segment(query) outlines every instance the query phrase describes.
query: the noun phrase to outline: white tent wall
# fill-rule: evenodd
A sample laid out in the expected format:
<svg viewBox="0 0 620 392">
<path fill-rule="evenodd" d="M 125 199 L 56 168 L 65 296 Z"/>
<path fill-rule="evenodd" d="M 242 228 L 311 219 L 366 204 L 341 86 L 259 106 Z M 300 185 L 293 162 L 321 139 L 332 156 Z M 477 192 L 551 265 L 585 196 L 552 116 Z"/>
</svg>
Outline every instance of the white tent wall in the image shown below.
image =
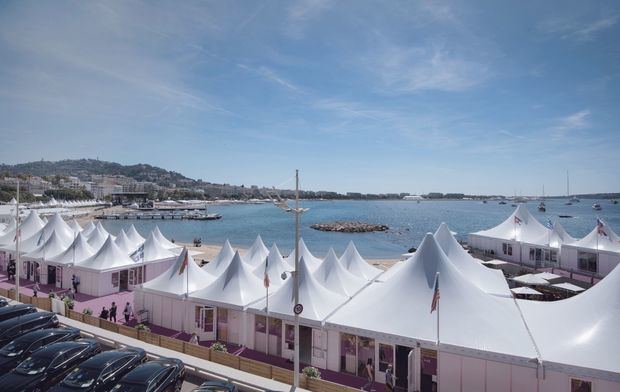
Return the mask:
<svg viewBox="0 0 620 392">
<path fill-rule="evenodd" d="M 525 262 L 529 259 L 529 255 L 526 260 L 525 253 L 522 254 L 521 243 L 516 241 L 481 236 L 474 234 L 470 234 L 468 240 L 468 244 L 474 249 L 480 250 L 488 254 L 494 258 L 515 263 Z M 507 252 L 504 254 L 504 244 L 507 244 Z"/>
<path fill-rule="evenodd" d="M 543 267 L 560 267 L 560 251 L 558 248 L 550 247 L 545 245 L 525 243 L 520 243 L 521 252 L 522 258 L 522 264 L 525 265 L 538 268 Z M 537 261 L 536 258 L 536 249 L 541 249 L 541 259 Z M 552 261 L 551 251 L 555 252 L 556 258 L 555 256 L 556 261 Z M 533 248 L 534 252 L 534 260 L 531 259 L 530 252 Z M 549 260 L 546 261 L 545 254 L 549 254 Z"/>
<path fill-rule="evenodd" d="M 609 274 L 620 262 L 620 253 L 599 250 L 588 248 L 583 248 L 572 245 L 562 245 L 561 266 L 565 269 L 589 273 L 588 271 L 584 271 L 579 268 L 578 261 L 578 255 L 580 251 L 599 255 L 598 256 L 598 270 L 596 274 L 603 277 Z"/>
<path fill-rule="evenodd" d="M 153 279 L 160 275 L 170 268 L 175 262 L 176 258 L 169 259 L 156 262 L 145 263 L 146 269 L 145 277 L 144 281 L 148 281 Z M 139 267 L 139 264 L 135 265 Z"/>
<path fill-rule="evenodd" d="M 149 319 L 153 324 L 179 331 L 190 332 L 194 329 L 193 314 L 193 307 L 186 301 L 181 298 L 174 298 L 146 291 L 135 290 L 134 295 L 134 312 L 141 310 L 147 310 L 149 313 Z"/>
</svg>

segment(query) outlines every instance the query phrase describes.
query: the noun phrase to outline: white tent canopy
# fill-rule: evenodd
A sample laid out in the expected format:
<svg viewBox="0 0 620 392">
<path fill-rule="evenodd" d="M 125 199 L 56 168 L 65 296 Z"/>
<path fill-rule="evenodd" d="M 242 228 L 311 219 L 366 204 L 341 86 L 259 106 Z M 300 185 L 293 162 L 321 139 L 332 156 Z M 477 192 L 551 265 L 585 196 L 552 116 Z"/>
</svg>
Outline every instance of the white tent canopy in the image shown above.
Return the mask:
<svg viewBox="0 0 620 392">
<path fill-rule="evenodd" d="M 143 251 L 142 262 L 151 262 L 175 258 L 178 256 L 170 250 L 163 246 L 157 239 L 151 231 L 147 237 L 143 245 Z"/>
<path fill-rule="evenodd" d="M 158 226 L 157 225 L 153 231 L 153 233 L 162 246 L 166 247 L 167 249 L 180 248 L 179 246 L 173 243 L 166 238 L 161 232 Z"/>
<path fill-rule="evenodd" d="M 548 285 L 549 283 L 547 280 L 537 275 L 533 274 L 526 274 L 524 275 L 523 275 L 511 278 L 510 279 L 518 283 L 526 285 Z"/>
<path fill-rule="evenodd" d="M 564 283 L 554 284 L 551 286 L 557 288 L 572 292 L 580 292 L 585 291 L 585 289 L 579 286 L 566 282 Z"/>
<path fill-rule="evenodd" d="M 88 235 L 88 243 L 93 249 L 98 250 L 105 242 L 109 238 L 111 238 L 110 234 L 106 231 L 98 226 L 97 225 L 90 235 Z"/>
<path fill-rule="evenodd" d="M 20 237 L 22 240 L 28 238 L 32 236 L 41 230 L 45 225 L 38 215 L 35 211 L 31 211 L 25 219 L 21 223 L 19 227 L 20 229 Z M 16 231 L 14 226 L 11 230 L 6 232 L 0 239 L 0 244 L 6 245 L 10 244 L 14 244 L 15 235 Z"/>
<path fill-rule="evenodd" d="M 265 263 L 267 263 L 267 272 L 270 282 L 270 287 L 276 288 L 282 285 L 286 279 L 290 276 L 291 267 L 284 260 L 276 244 L 274 243 L 269 251 L 267 258 L 259 265 L 254 270 L 255 275 L 262 279 L 264 278 L 265 270 Z M 281 278 L 285 275 L 285 279 Z"/>
<path fill-rule="evenodd" d="M 60 238 L 56 231 L 53 231 L 47 240 L 40 245 L 32 251 L 24 255 L 25 258 L 41 260 L 56 256 L 62 253 L 67 247 L 66 241 L 60 239 Z"/>
<path fill-rule="evenodd" d="M 354 275 L 362 277 L 367 280 L 373 279 L 383 272 L 383 271 L 371 265 L 365 260 L 361 256 L 351 240 L 340 259 L 340 262 L 345 269 Z"/>
<path fill-rule="evenodd" d="M 124 230 L 125 229 L 121 229 L 115 241 L 116 245 L 124 252 L 127 254 L 130 254 L 134 252 L 138 247 L 138 245 L 134 244 L 127 236 Z"/>
<path fill-rule="evenodd" d="M 214 281 L 205 287 L 194 292 L 189 297 L 200 302 L 216 306 L 221 306 L 232 309 L 241 309 L 253 302 L 265 296 L 265 288 L 263 285 L 263 280 L 255 275 L 248 264 L 244 262 L 237 251 L 233 258 L 221 275 L 217 276 Z"/>
<path fill-rule="evenodd" d="M 11 205 L 15 205 L 17 204 L 17 200 L 14 198 L 12 198 L 7 204 Z"/>
<path fill-rule="evenodd" d="M 83 229 L 78 222 L 74 219 L 69 223 L 69 226 L 73 231 L 77 233 L 82 231 Z"/>
<path fill-rule="evenodd" d="M 607 224 L 601 223 L 604 225 L 599 229 L 598 225 L 587 235 L 583 238 L 569 245 L 569 246 L 574 247 L 602 251 L 616 252 L 620 253 L 620 238 Z"/>
<path fill-rule="evenodd" d="M 298 246 L 299 248 L 299 258 L 303 257 L 309 270 L 313 272 L 318 268 L 322 261 L 322 260 L 314 256 L 309 250 L 304 242 L 303 238 L 300 238 Z M 293 250 L 286 259 L 287 263 L 294 269 L 295 263 L 295 250 Z"/>
<path fill-rule="evenodd" d="M 253 244 L 245 253 L 242 260 L 250 265 L 255 267 L 263 263 L 269 252 L 269 250 L 264 244 L 260 235 L 257 236 Z"/>
<path fill-rule="evenodd" d="M 498 270 L 490 269 L 482 265 L 468 253 L 462 247 L 455 238 L 445 223 L 441 223 L 434 235 L 435 239 L 449 259 L 460 272 L 471 282 L 487 293 L 501 296 L 510 297 L 511 294 L 505 278 L 502 272 Z"/>
<path fill-rule="evenodd" d="M 346 301 L 347 297 L 340 295 L 329 290 L 320 284 L 312 274 L 303 256 L 299 261 L 299 301 L 303 306 L 303 311 L 300 315 L 301 320 L 309 324 L 320 325 L 324 319 Z M 294 319 L 293 306 L 294 308 L 294 279 L 287 279 L 287 281 L 274 293 L 269 296 L 269 313 L 277 317 L 289 320 Z M 254 311 L 265 312 L 267 302 L 263 299 L 249 307 Z"/>
<path fill-rule="evenodd" d="M 138 245 L 144 242 L 145 238 L 140 235 L 133 224 L 131 224 L 129 228 L 126 232 L 126 233 L 129 238 L 134 244 Z"/>
<path fill-rule="evenodd" d="M 496 259 L 490 259 L 492 260 L 484 261 L 481 260 L 480 263 L 484 265 L 489 265 L 496 266 L 507 265 L 508 263 L 504 261 Z"/>
<path fill-rule="evenodd" d="M 188 252 L 186 248 L 184 248 L 172 266 L 168 270 L 157 277 L 147 282 L 142 285 L 142 290 L 146 291 L 155 292 L 162 295 L 177 297 L 182 297 L 195 291 L 203 287 L 213 281 L 213 277 L 201 269 L 195 262 L 192 256 Z M 186 262 L 186 267 L 182 267 Z"/>
<path fill-rule="evenodd" d="M 531 242 L 531 244 L 538 245 L 548 246 L 554 248 L 560 248 L 561 245 L 574 243 L 577 240 L 568 234 L 560 223 L 556 222 L 553 226 L 553 229 L 549 230 L 546 234 Z"/>
<path fill-rule="evenodd" d="M 219 276 L 221 273 L 230 263 L 235 254 L 235 252 L 227 238 L 224 244 L 216 258 L 202 267 L 202 269 L 208 273 L 213 276 Z"/>
<path fill-rule="evenodd" d="M 89 221 L 84 227 L 82 231 L 82 232 L 88 240 L 91 234 L 93 234 L 96 228 L 96 227 L 92 221 Z"/>
<path fill-rule="evenodd" d="M 549 272 L 543 272 L 534 274 L 536 276 L 546 280 L 547 281 L 564 278 L 562 276 Z"/>
<path fill-rule="evenodd" d="M 351 297 L 367 284 L 369 282 L 361 276 L 356 276 L 344 268 L 340 262 L 333 248 L 330 248 L 326 257 L 322 263 L 313 274 L 317 281 L 330 290 L 344 296 Z"/>
<path fill-rule="evenodd" d="M 441 309 L 440 327 L 442 343 L 477 350 L 508 354 L 528 358 L 536 358 L 536 352 L 512 298 L 497 297 L 484 292 L 466 278 L 446 256 L 432 234 L 428 233 L 413 257 L 401 265 L 398 274 L 393 275 L 385 282 L 374 282 L 331 316 L 326 322 L 330 327 L 342 330 L 354 329 L 365 336 L 390 336 L 420 341 L 435 342 L 437 338 L 436 330 L 437 314 L 430 311 L 433 298 L 436 275 L 439 271 L 440 290 L 441 294 L 439 302 Z"/>
<path fill-rule="evenodd" d="M 88 243 L 85 236 L 81 233 L 78 233 L 75 239 L 69 247 L 64 251 L 56 256 L 48 257 L 46 255 L 46 262 L 50 264 L 56 264 L 67 265 L 87 259 L 96 253 L 96 252 Z"/>
<path fill-rule="evenodd" d="M 490 229 L 477 232 L 471 234 L 473 235 L 506 240 L 511 240 L 530 243 L 535 243 L 538 239 L 548 235 L 549 230 L 537 220 L 532 215 L 524 204 L 519 204 L 509 218 L 495 227 Z"/>
<path fill-rule="evenodd" d="M 73 240 L 74 236 L 74 230 L 64 221 L 58 212 L 51 217 L 42 229 L 44 233 L 45 238 L 48 238 L 52 232 L 56 232 L 59 238 L 64 241 L 68 244 Z"/>
<path fill-rule="evenodd" d="M 540 296 L 544 295 L 540 292 L 531 288 L 527 287 L 516 287 L 518 288 L 513 288 L 509 290 L 515 294 L 522 295 L 533 295 Z"/>
<path fill-rule="evenodd" d="M 123 251 L 116 245 L 111 235 L 108 235 L 107 239 L 98 251 L 92 256 L 84 260 L 75 263 L 73 268 L 92 270 L 102 272 L 111 271 L 135 267 L 136 263 Z"/>
</svg>

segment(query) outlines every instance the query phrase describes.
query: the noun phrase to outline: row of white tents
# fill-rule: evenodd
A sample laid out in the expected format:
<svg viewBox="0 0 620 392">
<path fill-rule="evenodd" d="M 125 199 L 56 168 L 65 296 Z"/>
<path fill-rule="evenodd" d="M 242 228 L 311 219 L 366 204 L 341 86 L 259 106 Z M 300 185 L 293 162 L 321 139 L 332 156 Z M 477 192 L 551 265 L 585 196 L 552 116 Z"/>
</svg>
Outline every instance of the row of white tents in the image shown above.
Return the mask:
<svg viewBox="0 0 620 392">
<path fill-rule="evenodd" d="M 496 258 L 512 262 L 526 264 L 534 267 L 549 266 L 595 274 L 599 276 L 607 276 L 620 262 L 620 238 L 610 227 L 598 219 L 592 231 L 581 239 L 575 239 L 567 233 L 559 222 L 543 224 L 533 217 L 525 205 L 520 204 L 508 218 L 497 226 L 490 229 L 469 234 L 468 242 L 471 247 L 491 255 Z"/>
<path fill-rule="evenodd" d="M 68 208 L 93 207 L 107 204 L 107 202 L 95 199 L 70 201 L 64 200 L 59 201 L 52 197 L 47 202 L 40 201 L 28 204 L 27 203 L 27 207 L 32 209 L 37 208 L 61 207 Z M 5 204 L 12 205 L 17 205 L 17 202 L 15 198 L 13 198 Z"/>
<path fill-rule="evenodd" d="M 362 377 L 367 359 L 374 360 L 376 381 L 383 382 L 387 363 L 393 363 L 398 384 L 409 390 L 426 390 L 439 377 L 440 390 L 446 391 L 570 391 L 573 385 L 582 385 L 590 391 L 620 391 L 620 269 L 615 270 L 601 282 L 579 296 L 555 302 L 533 302 L 514 299 L 502 272 L 484 267 L 464 250 L 443 223 L 434 234 L 427 234 L 414 255 L 385 271 L 367 264 L 351 242 L 340 258 L 331 249 L 323 260 L 312 255 L 302 240 L 299 244 L 299 297 L 304 309 L 300 316 L 300 355 L 303 363 Z M 226 242 L 217 258 L 201 269 L 184 250 L 167 272 L 135 289 L 134 308 L 148 310 L 152 323 L 169 328 L 197 333 L 201 339 L 225 341 L 287 358 L 293 356 L 294 280 L 290 278 L 295 256 L 283 257 L 275 244 L 269 250 L 258 237 L 250 249 L 240 255 Z M 430 312 L 438 272 L 440 285 L 439 311 Z M 270 281 L 268 294 L 265 286 L 265 270 Z"/>
<path fill-rule="evenodd" d="M 90 221 L 84 229 L 74 220 L 68 223 L 57 213 L 44 222 L 33 210 L 22 222 L 19 227 L 20 233 L 19 250 L 22 261 L 21 277 L 30 280 L 53 285 L 60 289 L 72 288 L 72 277 L 76 276 L 79 282 L 78 291 L 92 296 L 101 296 L 131 288 L 157 276 L 167 269 L 181 251 L 180 247 L 167 240 L 157 227 L 145 238 L 140 235 L 132 224 L 127 231 L 123 230 L 115 236 L 107 232 L 100 223 L 94 224 Z M 10 259 L 15 259 L 17 248 L 15 223 L 9 223 L 0 237 L 0 264 L 5 271 Z"/>
</svg>

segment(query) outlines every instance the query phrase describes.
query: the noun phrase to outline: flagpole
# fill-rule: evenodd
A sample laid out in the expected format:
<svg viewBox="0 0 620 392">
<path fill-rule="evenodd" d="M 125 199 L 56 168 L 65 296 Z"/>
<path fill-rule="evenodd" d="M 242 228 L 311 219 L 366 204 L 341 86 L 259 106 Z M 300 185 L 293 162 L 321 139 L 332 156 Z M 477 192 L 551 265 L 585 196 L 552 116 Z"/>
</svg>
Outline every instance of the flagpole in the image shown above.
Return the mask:
<svg viewBox="0 0 620 392">
<path fill-rule="evenodd" d="M 270 284 L 266 285 L 266 354 L 269 355 L 269 306 L 268 308 L 269 302 L 269 285 Z"/>
<path fill-rule="evenodd" d="M 440 368 L 439 364 L 440 348 L 439 350 L 440 342 L 440 304 L 441 300 L 437 300 L 437 316 L 436 320 L 437 338 L 437 348 L 436 352 L 437 356 L 437 364 L 436 368 L 437 380 L 437 391 L 441 390 L 440 389 L 440 383 L 439 379 L 440 375 Z M 440 284 L 439 283 L 439 278 L 440 274 L 438 271 L 436 274 L 436 285 Z"/>
<path fill-rule="evenodd" d="M 296 306 L 299 302 L 299 230 L 300 220 L 299 197 L 299 171 L 297 168 L 296 172 L 295 209 L 295 264 L 294 287 L 294 300 Z M 300 346 L 299 341 L 300 337 L 299 328 L 299 314 L 295 313 L 294 338 L 294 388 L 298 388 L 300 380 Z"/>
<path fill-rule="evenodd" d="M 15 283 L 16 285 L 16 301 L 20 301 L 20 273 L 21 261 L 19 249 L 20 238 L 19 215 L 20 190 L 19 179 L 17 180 L 16 201 L 17 201 L 16 208 L 16 279 Z"/>
</svg>

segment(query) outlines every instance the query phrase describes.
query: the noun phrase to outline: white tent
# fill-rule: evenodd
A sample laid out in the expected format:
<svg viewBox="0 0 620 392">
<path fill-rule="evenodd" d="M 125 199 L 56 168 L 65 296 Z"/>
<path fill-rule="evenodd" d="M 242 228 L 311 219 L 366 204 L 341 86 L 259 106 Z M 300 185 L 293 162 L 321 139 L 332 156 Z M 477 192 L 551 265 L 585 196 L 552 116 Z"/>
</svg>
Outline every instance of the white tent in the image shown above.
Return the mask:
<svg viewBox="0 0 620 392">
<path fill-rule="evenodd" d="M 203 270 L 213 276 L 219 276 L 224 269 L 228 266 L 234 257 L 235 253 L 229 241 L 227 239 L 224 244 L 216 258 L 202 267 Z"/>
<path fill-rule="evenodd" d="M 128 237 L 125 232 L 122 228 L 115 241 L 116 245 L 124 252 L 127 254 L 129 254 L 133 253 L 137 249 L 139 245 L 138 244 L 134 244 Z"/>
<path fill-rule="evenodd" d="M 24 258 L 28 259 L 37 260 L 45 260 L 48 258 L 56 256 L 62 253 L 67 247 L 66 242 L 60 238 L 56 231 L 52 231 L 50 236 L 40 245 L 32 251 L 24 255 Z"/>
<path fill-rule="evenodd" d="M 46 239 L 50 236 L 52 232 L 56 232 L 59 238 L 67 244 L 67 247 L 73 240 L 74 236 L 74 232 L 72 228 L 64 221 L 59 213 L 56 213 L 50 218 L 43 228 L 44 236 Z"/>
<path fill-rule="evenodd" d="M 583 238 L 575 242 L 563 245 L 561 251 L 561 262 L 563 268 L 578 270 L 582 270 L 588 273 L 593 272 L 601 276 L 609 274 L 620 262 L 620 238 L 608 225 L 601 221 L 599 221 L 601 225 L 597 224 L 591 232 Z M 580 259 L 583 260 L 580 264 Z"/>
<path fill-rule="evenodd" d="M 445 223 L 441 223 L 434 236 L 440 246 L 448 258 L 461 273 L 471 282 L 477 286 L 483 291 L 491 294 L 508 297 L 512 297 L 507 283 L 502 271 L 498 270 L 490 269 L 482 265 L 468 253 L 462 247 L 455 238 Z"/>
<path fill-rule="evenodd" d="M 524 275 L 518 276 L 510 278 L 512 280 L 518 283 L 526 285 L 548 285 L 549 283 L 547 280 L 537 275 L 533 274 L 526 274 Z"/>
<path fill-rule="evenodd" d="M 560 223 L 556 222 L 553 226 L 553 229 L 549 230 L 548 229 L 548 233 L 539 238 L 532 241 L 530 244 L 547 246 L 551 248 L 559 249 L 563 244 L 569 244 L 573 243 L 577 240 L 568 234 Z"/>
<path fill-rule="evenodd" d="M 70 228 L 75 232 L 77 233 L 82 231 L 83 229 L 78 222 L 74 219 L 69 223 Z"/>
<path fill-rule="evenodd" d="M 299 258 L 304 258 L 306 265 L 311 272 L 313 272 L 318 268 L 322 261 L 322 260 L 314 256 L 309 250 L 304 242 L 303 238 L 300 238 L 299 243 Z M 294 269 L 295 263 L 295 251 L 294 248 L 286 259 L 287 263 Z"/>
<path fill-rule="evenodd" d="M 531 288 L 527 287 L 516 287 L 518 288 L 513 288 L 509 290 L 512 292 L 518 295 L 530 295 L 540 296 L 544 295 L 540 292 Z"/>
<path fill-rule="evenodd" d="M 81 233 L 78 233 L 71 245 L 58 255 L 49 257 L 46 256 L 46 263 L 60 265 L 70 265 L 76 262 L 82 261 L 94 255 L 96 252 L 88 243 L 85 236 Z"/>
<path fill-rule="evenodd" d="M 129 228 L 126 232 L 126 233 L 129 238 L 133 243 L 138 245 L 144 242 L 145 238 L 140 235 L 133 224 L 131 224 Z"/>
<path fill-rule="evenodd" d="M 12 198 L 7 204 L 11 205 L 15 205 L 17 204 L 17 200 L 14 198 Z"/>
<path fill-rule="evenodd" d="M 620 381 L 620 339 L 618 338 L 620 322 L 620 268 L 615 268 L 609 275 L 592 287 L 579 295 L 566 299 L 552 302 L 518 301 L 527 322 L 548 369 L 554 364 L 564 364 L 586 368 L 589 377 L 615 378 L 616 382 Z M 573 373 L 571 370 L 562 369 L 559 371 Z"/>
<path fill-rule="evenodd" d="M 95 254 L 88 258 L 75 263 L 73 268 L 89 270 L 100 272 L 104 272 L 124 269 L 136 266 L 136 263 L 122 250 L 117 246 L 112 237 L 109 234 L 108 237 L 100 248 Z"/>
<path fill-rule="evenodd" d="M 259 278 L 264 279 L 265 269 L 265 263 L 267 263 L 267 272 L 270 282 L 270 287 L 276 288 L 282 285 L 284 282 L 290 275 L 291 267 L 284 260 L 280 252 L 275 243 L 274 243 L 269 251 L 267 258 L 259 265 L 254 270 L 254 272 Z M 285 279 L 281 279 L 283 275 Z"/>
<path fill-rule="evenodd" d="M 32 236 L 41 230 L 45 225 L 38 215 L 35 211 L 31 211 L 25 219 L 21 223 L 19 226 L 20 230 L 20 237 L 22 241 Z M 15 243 L 15 235 L 16 231 L 14 226 L 11 230 L 6 232 L 0 239 L 0 244 L 4 245 L 13 244 Z"/>
<path fill-rule="evenodd" d="M 84 227 L 82 231 L 86 238 L 90 238 L 88 237 L 95 231 L 96 227 L 92 221 L 89 221 Z"/>
<path fill-rule="evenodd" d="M 383 271 L 371 265 L 361 257 L 352 240 L 350 241 L 346 249 L 340 258 L 340 262 L 345 269 L 354 275 L 361 277 L 367 280 L 370 280 L 378 276 Z"/>
<path fill-rule="evenodd" d="M 179 246 L 173 243 L 166 238 L 161 232 L 158 226 L 157 225 L 153 231 L 153 233 L 160 244 L 168 249 L 173 249 L 180 248 Z"/>
<path fill-rule="evenodd" d="M 338 258 L 333 248 L 330 248 L 325 259 L 313 274 L 317 281 L 330 290 L 344 296 L 351 297 L 366 285 L 368 282 L 364 277 L 355 275 L 353 274 L 343 267 Z"/>
<path fill-rule="evenodd" d="M 169 259 L 176 259 L 177 255 L 162 245 L 157 239 L 152 232 L 146 238 L 143 245 L 143 261 L 148 263 L 158 261 Z"/>
<path fill-rule="evenodd" d="M 243 257 L 243 261 L 252 266 L 255 267 L 263 263 L 269 252 L 269 250 L 264 244 L 260 235 L 257 236 L 252 246 L 244 253 Z"/>
<path fill-rule="evenodd" d="M 88 242 L 91 247 L 96 250 L 100 249 L 107 239 L 111 237 L 109 233 L 103 229 L 103 230 L 99 227 L 95 227 L 95 228 L 89 236 L 88 234 Z"/>
<path fill-rule="evenodd" d="M 299 262 L 299 301 L 303 306 L 303 311 L 300 315 L 300 320 L 306 324 L 315 325 L 320 325 L 325 318 L 347 300 L 347 297 L 333 292 L 321 285 L 314 277 L 303 256 Z M 276 317 L 288 320 L 294 320 L 294 315 L 293 310 L 294 304 L 294 279 L 288 279 L 277 291 L 270 295 L 269 300 L 269 313 Z M 264 313 L 266 308 L 266 301 L 263 299 L 249 307 L 254 311 Z"/>
<path fill-rule="evenodd" d="M 565 283 L 553 284 L 552 287 L 561 289 L 572 292 L 580 292 L 585 291 L 585 289 L 579 286 L 566 282 Z"/>
<path fill-rule="evenodd" d="M 237 251 L 230 263 L 214 281 L 205 287 L 194 292 L 189 297 L 196 302 L 232 309 L 241 310 L 251 303 L 265 296 L 265 288 L 263 284 L 263 280 L 255 275 L 248 264 L 244 262 Z"/>
<path fill-rule="evenodd" d="M 441 340 L 442 345 L 458 346 L 479 352 L 502 353 L 528 359 L 536 357 L 536 352 L 513 299 L 489 295 L 481 290 L 464 276 L 447 257 L 431 233 L 425 236 L 414 256 L 402 264 L 398 274 L 393 275 L 385 282 L 374 282 L 328 318 L 327 325 L 331 328 L 346 331 L 354 330 L 362 336 L 386 338 L 390 336 L 397 342 L 409 341 L 409 345 L 417 343 L 434 345 L 437 339 L 437 314 L 431 312 L 436 275 L 439 271 L 441 316 L 440 320 Z"/>
<path fill-rule="evenodd" d="M 534 275 L 543 279 L 547 281 L 549 281 L 563 278 L 562 276 L 549 272 L 540 272 L 542 273 L 538 273 L 534 274 Z"/>
</svg>

